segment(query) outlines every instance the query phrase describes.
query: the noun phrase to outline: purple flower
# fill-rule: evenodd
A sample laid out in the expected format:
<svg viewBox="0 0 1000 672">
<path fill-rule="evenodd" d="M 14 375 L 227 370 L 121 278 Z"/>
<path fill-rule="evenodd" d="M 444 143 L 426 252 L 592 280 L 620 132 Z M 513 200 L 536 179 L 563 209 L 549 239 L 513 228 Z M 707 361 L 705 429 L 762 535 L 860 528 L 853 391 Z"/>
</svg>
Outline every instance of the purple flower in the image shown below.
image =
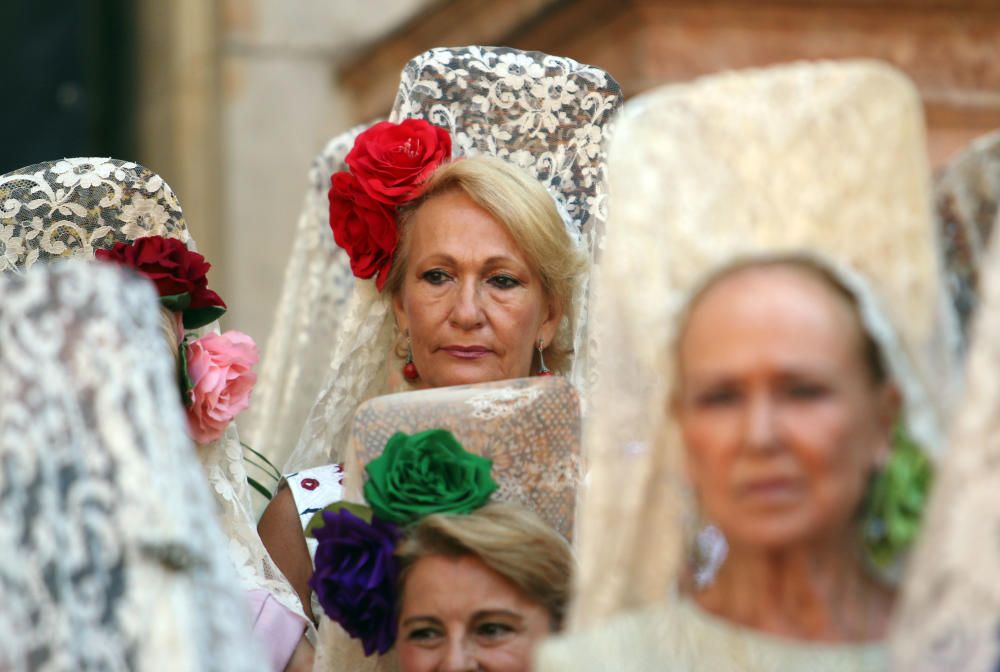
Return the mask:
<svg viewBox="0 0 1000 672">
<path fill-rule="evenodd" d="M 326 614 L 353 637 L 361 640 L 366 655 L 386 653 L 392 646 L 396 638 L 395 595 L 397 569 L 393 554 L 399 533 L 395 525 L 373 517 L 370 524 L 343 507 L 336 511 L 323 512 L 324 526 L 314 529 L 313 535 L 319 542 L 315 558 L 315 572 L 309 582 Z"/>
</svg>

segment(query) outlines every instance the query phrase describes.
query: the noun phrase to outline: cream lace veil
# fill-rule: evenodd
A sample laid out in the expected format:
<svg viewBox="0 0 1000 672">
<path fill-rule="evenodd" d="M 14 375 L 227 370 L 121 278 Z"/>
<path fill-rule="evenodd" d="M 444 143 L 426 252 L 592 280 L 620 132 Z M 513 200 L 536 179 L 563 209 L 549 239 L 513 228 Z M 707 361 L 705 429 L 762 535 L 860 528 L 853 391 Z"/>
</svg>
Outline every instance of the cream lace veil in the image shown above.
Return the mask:
<svg viewBox="0 0 1000 672">
<path fill-rule="evenodd" d="M 295 445 L 307 416 L 326 378 L 334 352 L 333 339 L 341 333 L 340 324 L 353 289 L 354 281 L 346 252 L 334 243 L 329 224 L 327 195 L 332 173 L 347 169 L 344 160 L 358 134 L 370 125 L 366 124 L 351 129 L 333 138 L 314 160 L 309 171 L 309 183 L 286 270 L 281 294 L 254 393 L 254 402 L 240 423 L 249 444 L 268 457 L 273 464 L 284 464 Z"/>
<path fill-rule="evenodd" d="M 581 511 L 579 596 L 572 611 L 574 628 L 598 623 L 620 610 L 663 600 L 681 572 L 686 523 L 693 517 L 685 490 L 679 438 L 667 413 L 671 384 L 673 328 L 689 294 L 709 273 L 738 258 L 788 252 L 806 252 L 834 270 L 858 297 L 866 327 L 879 342 L 902 392 L 910 432 L 932 453 L 940 447 L 940 426 L 956 341 L 954 320 L 939 281 L 939 259 L 931 224 L 929 178 L 920 101 L 911 83 L 895 69 L 877 62 L 849 61 L 796 64 L 724 74 L 656 90 L 629 102 L 617 124 L 609 153 L 610 205 L 608 238 L 598 276 L 595 329 L 602 348 L 597 364 L 600 386 L 594 389 L 583 441 L 590 464 L 590 486 Z"/>
<path fill-rule="evenodd" d="M 166 351 L 150 354 L 149 343 L 160 337 L 157 298 L 147 282 L 115 268 L 72 261 L 55 265 L 40 264 L 27 273 L 0 275 L 0 549 L 0 669 L 18 672 L 33 670 L 123 671 L 172 669 L 216 671 L 265 669 L 251 637 L 245 602 L 223 549 L 223 538 L 212 515 L 213 503 L 184 432 L 175 376 Z"/>
<path fill-rule="evenodd" d="M 92 258 L 96 249 L 109 248 L 115 243 L 155 234 L 178 239 L 194 249 L 179 203 L 163 178 L 136 163 L 104 158 L 73 158 L 31 165 L 0 177 L 0 270 L 22 273 L 38 261 L 50 261 L 72 257 Z M 228 540 L 228 552 L 246 590 L 264 588 L 295 613 L 302 613 L 300 602 L 284 576 L 271 560 L 257 535 L 241 446 L 235 425 L 229 427 L 221 439 L 197 450 L 215 499 L 217 516 Z M 205 328 L 217 331 L 217 323 Z M 187 426 L 181 417 L 179 428 Z"/>
<path fill-rule="evenodd" d="M 939 230 L 942 237 L 948 287 L 965 331 L 977 304 L 979 278 L 991 236 L 1000 215 L 1000 130 L 978 138 L 948 164 L 935 185 L 935 198 Z"/>
<path fill-rule="evenodd" d="M 1000 510 L 1000 414 L 1000 246 L 1000 239 L 994 237 L 987 250 L 985 243 L 995 222 L 1000 182 L 1000 135 L 994 134 L 978 141 L 951 165 L 938 185 L 939 204 L 953 198 L 946 222 L 969 226 L 970 245 L 977 245 L 969 296 L 980 296 L 972 324 L 963 400 L 957 405 L 947 455 L 939 470 L 921 537 L 904 584 L 902 604 L 893 639 L 894 669 L 913 671 L 952 670 L 967 672 L 995 670 L 1000 660 L 1000 553 L 997 543 Z"/>
<path fill-rule="evenodd" d="M 610 132 L 610 120 L 622 102 L 619 86 L 605 71 L 564 58 L 504 47 L 433 48 L 406 64 L 390 119 L 396 121 L 420 116 L 451 131 L 456 156 L 492 154 L 518 165 L 536 177 L 554 197 L 574 238 L 592 260 L 602 245 L 606 204 L 603 142 Z M 298 443 L 285 466 L 285 472 L 343 460 L 353 412 L 362 401 L 386 392 L 387 368 L 398 335 L 387 297 L 379 295 L 371 281 L 358 281 L 355 286 L 336 336 L 332 361 L 326 371 L 327 379 L 306 421 Z M 568 377 L 574 382 L 584 381 L 588 374 L 587 282 L 584 278 L 557 339 L 577 353 Z"/>
</svg>

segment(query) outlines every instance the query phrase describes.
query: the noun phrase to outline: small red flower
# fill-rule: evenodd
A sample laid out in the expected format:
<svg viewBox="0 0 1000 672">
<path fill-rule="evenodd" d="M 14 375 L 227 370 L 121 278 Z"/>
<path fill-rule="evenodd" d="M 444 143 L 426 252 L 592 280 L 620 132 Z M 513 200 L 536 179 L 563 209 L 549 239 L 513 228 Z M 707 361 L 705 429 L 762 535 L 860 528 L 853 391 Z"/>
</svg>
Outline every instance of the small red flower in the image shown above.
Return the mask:
<svg viewBox="0 0 1000 672">
<path fill-rule="evenodd" d="M 300 483 L 301 487 L 307 490 L 312 491 L 316 489 L 320 484 L 319 480 L 312 478 L 304 478 Z"/>
<path fill-rule="evenodd" d="M 226 305 L 218 294 L 208 288 L 207 273 L 211 266 L 200 253 L 189 250 L 181 240 L 159 236 L 147 236 L 135 240 L 130 243 L 116 242 L 110 250 L 96 250 L 96 259 L 116 262 L 136 270 L 154 283 L 160 298 L 169 298 L 173 303 L 167 307 L 184 313 L 184 327 L 191 329 L 199 327 L 215 319 L 225 311 Z"/>
</svg>

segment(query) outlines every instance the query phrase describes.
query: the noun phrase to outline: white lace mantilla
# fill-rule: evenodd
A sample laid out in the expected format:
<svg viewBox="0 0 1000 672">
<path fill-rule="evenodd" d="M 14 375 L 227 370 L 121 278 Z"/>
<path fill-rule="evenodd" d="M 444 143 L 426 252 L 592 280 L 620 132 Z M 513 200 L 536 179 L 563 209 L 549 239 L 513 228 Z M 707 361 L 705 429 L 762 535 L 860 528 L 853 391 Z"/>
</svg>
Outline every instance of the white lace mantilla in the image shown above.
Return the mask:
<svg viewBox="0 0 1000 672">
<path fill-rule="evenodd" d="M 157 300 L 148 283 L 114 268 L 74 261 L 0 277 L 0 549 L 0 669 L 18 672 L 33 670 L 114 671 L 136 670 L 259 671 L 266 669 L 251 638 L 245 601 L 224 551 L 224 539 L 212 514 L 213 504 L 184 428 L 175 376 L 167 353 L 148 349 L 159 336 Z"/>
<path fill-rule="evenodd" d="M 307 417 L 328 375 L 334 351 L 334 340 L 341 332 L 341 326 L 354 285 L 354 278 L 346 252 L 335 244 L 329 224 L 328 195 L 331 174 L 348 169 L 343 160 L 352 147 L 355 139 L 369 124 L 353 128 L 333 138 L 314 160 L 309 172 L 309 184 L 296 228 L 295 237 L 286 269 L 281 293 L 254 392 L 254 402 L 239 422 L 249 444 L 277 465 L 284 464 L 295 446 Z"/>
<path fill-rule="evenodd" d="M 190 239 L 177 198 L 161 177 L 137 164 L 108 158 L 71 158 L 31 165 L 0 176 L 0 271 L 26 270 L 39 260 L 79 256 L 92 257 L 96 249 L 109 248 L 117 241 L 130 241 L 144 236 L 155 235 L 177 238 L 187 243 Z"/>
<path fill-rule="evenodd" d="M 390 119 L 422 118 L 450 130 L 455 155 L 496 155 L 527 170 L 547 188 L 568 218 L 568 225 L 592 262 L 600 255 L 606 210 L 604 143 L 610 135 L 612 118 L 623 101 L 619 86 L 606 72 L 568 59 L 501 47 L 474 47 L 432 49 L 411 60 L 405 67 Z M 360 402 L 386 392 L 387 367 L 397 334 L 388 299 L 376 292 L 371 281 L 358 281 L 334 340 L 334 356 L 325 370 L 327 379 L 284 471 L 292 471 L 329 462 L 343 462 L 351 415 Z M 588 278 L 583 278 L 557 338 L 561 345 L 576 352 L 571 368 L 564 373 L 583 388 L 590 376 L 588 363 L 596 344 L 587 339 Z"/>
<path fill-rule="evenodd" d="M 0 271 L 20 273 L 39 261 L 53 261 L 73 257 L 92 258 L 95 251 L 150 235 L 178 238 L 194 250 L 195 244 L 188 231 L 178 200 L 167 183 L 158 175 L 137 164 L 109 158 L 72 158 L 35 164 L 0 176 Z M 265 550 L 257 534 L 242 448 L 235 426 L 231 425 L 220 440 L 197 449 L 216 502 L 217 517 L 228 539 L 227 547 L 234 565 L 247 591 L 263 587 L 293 612 L 302 613 L 299 600 Z M 218 332 L 217 322 L 204 329 Z M 150 342 L 162 343 L 161 335 Z M 182 418 L 180 428 L 186 427 L 186 420 Z"/>
<path fill-rule="evenodd" d="M 966 368 L 967 388 L 958 408 L 945 459 L 938 471 L 919 544 L 904 584 L 903 597 L 893 637 L 894 669 L 915 672 L 946 670 L 960 672 L 993 672 L 1000 664 L 1000 413 L 1000 238 L 995 237 L 980 269 L 982 298 L 972 330 L 972 339 Z"/>
<path fill-rule="evenodd" d="M 584 439 L 592 472 L 580 532 L 580 582 L 572 620 L 578 625 L 596 624 L 622 609 L 662 599 L 678 578 L 685 549 L 685 521 L 692 520 L 680 437 L 668 411 L 673 386 L 675 326 L 691 294 L 707 277 L 735 259 L 789 253 L 814 255 L 856 294 L 865 326 L 877 342 L 903 395 L 907 428 L 925 449 L 938 456 L 947 404 L 955 388 L 957 329 L 940 277 L 940 255 L 930 213 L 930 181 L 920 100 L 911 82 L 891 67 L 875 62 L 795 63 L 767 69 L 720 74 L 690 83 L 664 87 L 630 101 L 617 123 L 609 154 L 611 206 L 605 252 L 599 271 L 595 326 L 602 349 L 597 363 L 601 384 L 593 390 Z"/>
</svg>

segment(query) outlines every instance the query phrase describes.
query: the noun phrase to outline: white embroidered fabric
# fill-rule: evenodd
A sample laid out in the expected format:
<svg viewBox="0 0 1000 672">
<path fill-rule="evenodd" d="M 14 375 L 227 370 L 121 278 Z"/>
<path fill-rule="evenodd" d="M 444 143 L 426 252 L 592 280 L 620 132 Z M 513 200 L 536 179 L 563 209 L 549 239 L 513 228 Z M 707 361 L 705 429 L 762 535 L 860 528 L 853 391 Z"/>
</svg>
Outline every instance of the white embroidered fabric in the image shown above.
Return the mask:
<svg viewBox="0 0 1000 672">
<path fill-rule="evenodd" d="M 328 193 L 332 173 L 348 169 L 344 161 L 356 137 L 371 125 L 365 124 L 353 128 L 333 138 L 314 160 L 309 172 L 309 183 L 286 270 L 281 294 L 254 391 L 254 402 L 239 423 L 250 444 L 276 465 L 284 464 L 295 446 L 307 417 L 328 374 L 334 351 L 334 340 L 342 331 L 340 327 L 355 282 L 346 252 L 335 244 L 329 224 Z"/>
<path fill-rule="evenodd" d="M 92 258 L 96 249 L 109 248 L 118 241 L 128 242 L 151 234 L 180 239 L 192 249 L 196 246 L 188 231 L 180 205 L 168 184 L 159 176 L 138 164 L 105 158 L 72 158 L 36 164 L 0 176 L 0 244 L 5 245 L 0 258 L 0 270 L 21 273 L 38 261 L 51 261 L 73 257 Z M 263 546 L 257 534 L 242 449 L 235 425 L 231 425 L 217 442 L 198 447 L 198 454 L 216 501 L 217 518 L 227 537 L 230 556 L 246 590 L 264 588 L 295 613 L 303 614 L 300 601 Z M 217 323 L 204 329 L 218 331 Z M 182 416 L 180 428 L 187 427 Z"/>
<path fill-rule="evenodd" d="M 972 338 L 966 366 L 966 388 L 962 402 L 957 404 L 947 455 L 939 469 L 918 545 L 905 581 L 900 610 L 892 641 L 894 669 L 911 671 L 952 670 L 959 672 L 994 671 L 1000 663 L 1000 549 L 996 543 L 1000 519 L 1000 402 L 1000 239 L 995 236 L 979 267 L 981 298 L 972 326 Z"/>
<path fill-rule="evenodd" d="M 935 200 L 939 234 L 942 238 L 948 288 L 965 333 L 968 329 L 968 324 L 978 304 L 979 280 L 991 238 L 1000 216 L 1000 130 L 976 139 L 949 164 L 935 183 Z"/>
<path fill-rule="evenodd" d="M 73 261 L 0 276 L 0 549 L 0 669 L 18 672 L 32 670 L 114 671 L 137 670 L 266 670 L 251 638 L 247 606 L 222 547 L 223 538 L 212 514 L 213 504 L 183 428 L 176 378 L 166 351 L 151 352 L 147 344 L 159 337 L 158 301 L 148 282 L 109 266 Z"/>
<path fill-rule="evenodd" d="M 666 410 L 671 391 L 673 328 L 690 294 L 713 271 L 742 256 L 806 251 L 832 268 L 858 296 L 865 325 L 881 347 L 903 395 L 909 432 L 932 454 L 937 454 L 957 343 L 955 321 L 939 280 L 940 261 L 931 222 L 928 169 L 919 96 L 905 77 L 883 63 L 849 62 L 792 64 L 769 69 L 724 74 L 656 90 L 631 101 L 617 123 L 609 152 L 610 203 L 608 238 L 598 277 L 595 327 L 602 349 L 597 364 L 601 385 L 594 390 L 584 434 L 591 479 L 581 514 L 578 596 L 570 620 L 578 628 L 601 622 L 620 610 L 662 601 L 681 572 L 687 520 L 692 520 L 679 436 Z"/>
<path fill-rule="evenodd" d="M 544 184 L 568 218 L 567 225 L 592 262 L 601 253 L 606 206 L 603 141 L 611 134 L 610 122 L 622 100 L 619 86 L 605 71 L 564 58 L 506 47 L 433 48 L 407 63 L 390 119 L 397 122 L 418 116 L 450 130 L 455 155 L 491 154 L 524 168 Z M 390 355 L 398 335 L 387 298 L 379 294 L 370 280 L 356 282 L 340 329 L 326 381 L 284 471 L 289 472 L 329 462 L 343 462 L 351 416 L 359 403 L 386 391 Z M 597 347 L 586 338 L 588 278 L 582 280 L 556 340 L 576 353 L 570 369 L 564 372 L 576 384 L 588 380 L 590 350 Z"/>
</svg>

